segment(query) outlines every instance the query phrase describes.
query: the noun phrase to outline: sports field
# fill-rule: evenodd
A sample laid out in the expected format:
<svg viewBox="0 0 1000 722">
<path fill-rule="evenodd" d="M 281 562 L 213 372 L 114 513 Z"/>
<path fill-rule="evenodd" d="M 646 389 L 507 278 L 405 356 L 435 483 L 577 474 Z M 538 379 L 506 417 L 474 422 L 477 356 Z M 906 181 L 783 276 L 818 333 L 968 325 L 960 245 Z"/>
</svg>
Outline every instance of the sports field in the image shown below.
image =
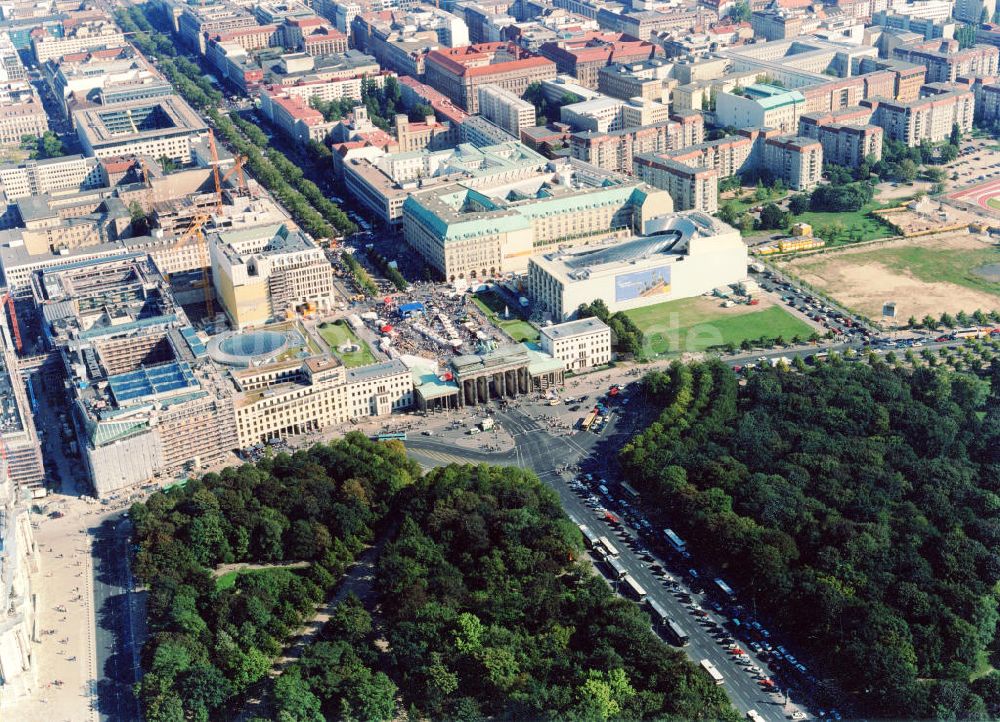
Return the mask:
<svg viewBox="0 0 1000 722">
<path fill-rule="evenodd" d="M 664 303 L 625 312 L 644 331 L 648 356 L 702 351 L 711 347 L 732 344 L 737 346 L 745 340 L 753 341 L 761 338 L 774 339 L 782 336 L 787 342 L 796 336 L 805 339 L 817 330 L 779 306 L 772 305 L 756 306 L 740 305 L 723 309 L 718 298 L 697 297 Z"/>
<path fill-rule="evenodd" d="M 905 318 L 980 310 L 987 311 L 1000 308 L 1000 248 L 965 232 L 930 237 L 899 240 L 874 248 L 853 248 L 781 262 L 788 270 L 810 284 L 821 289 L 846 306 L 869 316 L 878 317 L 884 301 L 896 301 L 898 314 Z"/>
<path fill-rule="evenodd" d="M 1000 210 L 1000 179 L 987 181 L 959 191 L 951 194 L 948 197 L 952 199 L 962 201 L 973 204 L 985 209 Z"/>
<path fill-rule="evenodd" d="M 356 336 L 352 330 L 343 322 L 325 323 L 320 325 L 317 330 L 320 335 L 330 348 L 331 352 L 339 358 L 347 368 L 352 368 L 375 363 L 375 358 L 367 344 Z M 339 346 L 346 343 L 352 343 L 360 346 L 360 350 L 356 352 L 342 353 L 337 350 Z"/>
</svg>

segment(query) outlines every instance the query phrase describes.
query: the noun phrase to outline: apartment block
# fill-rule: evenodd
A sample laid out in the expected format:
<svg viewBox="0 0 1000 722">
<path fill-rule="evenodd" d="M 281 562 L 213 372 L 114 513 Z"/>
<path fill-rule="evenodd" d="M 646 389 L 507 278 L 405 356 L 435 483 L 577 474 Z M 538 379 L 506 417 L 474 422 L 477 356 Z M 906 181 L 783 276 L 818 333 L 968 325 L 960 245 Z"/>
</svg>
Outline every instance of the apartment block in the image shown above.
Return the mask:
<svg viewBox="0 0 1000 722">
<path fill-rule="evenodd" d="M 823 161 L 848 167 L 856 167 L 867 158 L 872 157 L 877 160 L 881 158 L 884 132 L 881 128 L 870 123 L 873 113 L 872 107 L 858 106 L 831 113 L 804 114 L 800 119 L 799 130 L 800 136 L 819 140 L 823 148 Z"/>
<path fill-rule="evenodd" d="M 774 176 L 782 178 L 792 190 L 806 190 L 815 187 L 821 179 L 823 160 L 823 149 L 821 144 L 816 140 L 799 136 L 769 138 L 764 141 L 764 168 Z"/>
<path fill-rule="evenodd" d="M 506 42 L 496 42 L 453 48 L 441 48 L 428 53 L 426 61 L 426 82 L 450 98 L 469 113 L 478 113 L 478 88 L 483 85 L 494 85 L 522 97 L 529 84 L 556 78 L 556 66 L 551 60 L 528 53 L 512 43 Z"/>
<path fill-rule="evenodd" d="M 887 138 L 902 142 L 911 147 L 918 146 L 922 140 L 938 142 L 948 139 L 953 128 L 956 124 L 962 133 L 970 132 L 972 126 L 975 102 L 973 93 L 966 90 L 953 90 L 906 102 L 891 101 L 882 99 L 866 101 L 874 110 L 872 123 L 882 128 Z"/>
<path fill-rule="evenodd" d="M 996 76 L 998 72 L 998 59 L 1000 59 L 1000 49 L 991 45 L 978 45 L 962 50 L 956 40 L 941 39 L 900 46 L 893 49 L 893 57 L 926 67 L 926 82 L 953 82 L 960 77 Z"/>
<path fill-rule="evenodd" d="M 648 126 L 604 133 L 586 132 L 573 133 L 569 140 L 572 157 L 610 171 L 633 175 L 633 157 L 642 154 L 677 150 L 702 143 L 704 139 L 703 115 L 695 113 L 688 113 L 680 115 L 672 115 L 669 121 Z"/>
<path fill-rule="evenodd" d="M 693 167 L 655 153 L 638 154 L 634 159 L 634 173 L 636 177 L 652 186 L 665 190 L 670 194 L 676 211 L 696 210 L 708 213 L 715 213 L 718 209 L 718 188 L 719 174 L 716 169 L 702 166 Z"/>
<path fill-rule="evenodd" d="M 536 110 L 533 105 L 511 92 L 495 86 L 483 85 L 478 88 L 479 112 L 486 118 L 516 138 L 520 137 L 521 130 L 535 125 Z"/>
</svg>

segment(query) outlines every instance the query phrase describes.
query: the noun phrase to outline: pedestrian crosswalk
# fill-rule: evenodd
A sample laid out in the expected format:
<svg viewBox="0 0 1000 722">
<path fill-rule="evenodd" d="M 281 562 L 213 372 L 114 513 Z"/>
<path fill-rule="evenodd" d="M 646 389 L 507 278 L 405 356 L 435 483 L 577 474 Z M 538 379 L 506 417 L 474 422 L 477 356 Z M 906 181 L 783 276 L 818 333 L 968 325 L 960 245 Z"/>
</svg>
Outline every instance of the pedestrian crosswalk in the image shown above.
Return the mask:
<svg viewBox="0 0 1000 722">
<path fill-rule="evenodd" d="M 502 465 L 511 463 L 510 459 L 498 458 L 481 461 L 457 454 L 423 448 L 415 449 L 410 448 L 406 450 L 410 457 L 426 468 L 430 468 L 452 464 L 472 464 L 485 463 Z"/>
</svg>

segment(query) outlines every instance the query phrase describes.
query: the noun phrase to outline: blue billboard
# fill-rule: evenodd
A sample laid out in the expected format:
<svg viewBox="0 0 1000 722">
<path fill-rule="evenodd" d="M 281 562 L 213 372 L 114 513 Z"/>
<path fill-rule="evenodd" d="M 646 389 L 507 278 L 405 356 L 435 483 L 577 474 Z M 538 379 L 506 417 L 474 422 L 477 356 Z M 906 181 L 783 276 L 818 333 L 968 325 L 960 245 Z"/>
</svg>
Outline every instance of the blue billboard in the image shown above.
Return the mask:
<svg viewBox="0 0 1000 722">
<path fill-rule="evenodd" d="M 619 275 L 615 279 L 615 302 L 622 302 L 640 298 L 658 295 L 665 295 L 670 293 L 670 265 L 662 266 Z"/>
</svg>

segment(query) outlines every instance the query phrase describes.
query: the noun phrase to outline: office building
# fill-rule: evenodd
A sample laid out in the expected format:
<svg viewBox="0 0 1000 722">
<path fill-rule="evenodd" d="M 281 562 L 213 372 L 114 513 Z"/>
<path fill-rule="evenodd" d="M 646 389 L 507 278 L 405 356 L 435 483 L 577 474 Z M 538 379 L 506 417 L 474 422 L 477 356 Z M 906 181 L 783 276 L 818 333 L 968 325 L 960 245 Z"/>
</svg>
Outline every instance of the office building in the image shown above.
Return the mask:
<svg viewBox="0 0 1000 722">
<path fill-rule="evenodd" d="M 642 62 L 662 54 L 662 49 L 655 44 L 617 33 L 589 32 L 579 36 L 547 42 L 540 46 L 539 53 L 556 63 L 558 72 L 572 76 L 584 87 L 594 89 L 598 88 L 598 74 L 600 69 L 613 64 Z"/>
<path fill-rule="evenodd" d="M 27 135 L 41 137 L 48 128 L 48 118 L 42 103 L 34 89 L 23 80 L 0 88 L 0 92 L 5 98 L 0 104 L 0 145 L 20 145 L 22 137 Z"/>
<path fill-rule="evenodd" d="M 322 249 L 303 233 L 280 224 L 233 230 L 221 230 L 210 233 L 207 238 L 211 259 L 213 284 L 220 302 L 232 326 L 237 329 L 261 325 L 273 319 L 281 319 L 307 304 L 315 308 L 328 309 L 332 307 L 334 296 L 331 267 Z"/>
<path fill-rule="evenodd" d="M 716 95 L 716 122 L 720 125 L 738 128 L 761 127 L 775 128 L 784 133 L 793 133 L 797 131 L 799 117 L 804 110 L 805 98 L 801 92 L 771 85 L 757 83 L 744 88 L 740 94 L 724 91 Z"/>
<path fill-rule="evenodd" d="M 435 190 L 414 192 L 403 203 L 403 237 L 439 275 L 449 280 L 491 277 L 510 272 L 523 272 L 531 255 L 557 245 L 573 246 L 593 240 L 624 237 L 641 230 L 649 219 L 672 211 L 670 196 L 635 180 L 602 170 L 569 158 L 549 162 L 545 171 L 517 182 L 472 188 L 460 182 L 444 191 Z"/>
<path fill-rule="evenodd" d="M 455 148 L 435 151 L 425 150 L 381 155 L 375 159 L 356 158 L 344 164 L 344 181 L 349 194 L 386 225 L 399 227 L 403 219 L 403 204 L 410 194 L 417 191 L 445 187 L 460 181 L 471 187 L 484 186 L 520 180 L 536 175 L 546 167 L 547 159 L 511 140 L 500 144 L 480 147 L 469 144 L 462 144 Z"/>
<path fill-rule="evenodd" d="M 30 495 L 13 481 L 8 472 L 6 461 L 0 456 L 0 608 L 5 612 L 0 618 L 0 713 L 21 699 L 37 692 L 39 688 L 37 646 L 40 641 L 37 616 L 38 597 L 34 585 L 38 570 L 38 551 L 34 540 L 30 515 Z"/>
<path fill-rule="evenodd" d="M 0 190 L 9 202 L 33 195 L 54 194 L 83 191 L 105 186 L 97 160 L 79 155 L 69 155 L 60 157 L 38 160 L 28 160 L 18 164 L 8 163 L 0 165 Z"/>
<path fill-rule="evenodd" d="M 479 112 L 486 118 L 504 130 L 515 138 L 519 138 L 522 129 L 535 126 L 536 110 L 533 105 L 511 92 L 491 85 L 483 85 L 478 88 Z"/>
<path fill-rule="evenodd" d="M 197 114 L 179 96 L 173 95 L 159 98 L 77 111 L 72 119 L 85 155 L 101 158 L 124 155 L 147 155 L 155 159 L 165 157 L 185 166 L 192 161 L 192 144 L 208 135 L 208 128 Z"/>
<path fill-rule="evenodd" d="M 79 16 L 67 18 L 62 24 L 62 35 L 57 34 L 44 27 L 32 32 L 31 44 L 33 56 L 38 64 L 70 54 L 100 49 L 117 48 L 125 46 L 125 36 L 111 18 L 80 14 Z"/>
<path fill-rule="evenodd" d="M 422 80 L 425 74 L 425 64 L 428 53 L 440 48 L 455 48 L 468 45 L 469 41 L 468 29 L 464 21 L 457 15 L 430 5 L 414 5 L 409 8 L 383 12 L 371 12 L 357 15 L 351 22 L 351 33 L 355 47 L 375 56 L 383 67 Z"/>
<path fill-rule="evenodd" d="M 563 362 L 567 371 L 578 372 L 610 363 L 613 357 L 611 346 L 611 329 L 595 316 L 582 319 L 546 326 L 540 330 L 540 346 L 544 352 Z"/>
<path fill-rule="evenodd" d="M 700 295 L 715 288 L 744 280 L 747 272 L 747 248 L 738 231 L 704 213 L 689 212 L 664 216 L 651 223 L 646 235 L 601 246 L 551 252 L 531 258 L 528 271 L 528 293 L 535 303 L 551 313 L 555 319 L 564 320 L 574 317 L 580 305 L 601 298 L 612 313 Z M 662 333 L 666 336 L 669 331 L 670 318 L 665 318 Z"/>
<path fill-rule="evenodd" d="M 529 84 L 556 78 L 556 66 L 550 59 L 530 54 L 512 43 L 496 42 L 453 48 L 442 48 L 428 52 L 426 60 L 426 83 L 443 93 L 468 112 L 474 114 L 478 112 L 478 88 L 483 85 L 494 85 L 522 97 Z"/>
<path fill-rule="evenodd" d="M 664 122 L 669 119 L 670 111 L 667 105 L 641 98 L 635 98 L 625 101 L 616 98 L 602 97 L 562 106 L 560 110 L 560 120 L 579 131 L 591 131 L 602 133 L 631 128 L 638 128 Z"/>
<path fill-rule="evenodd" d="M 671 76 L 671 71 L 674 65 L 662 59 L 657 58 L 642 62 L 623 64 L 615 64 L 600 68 L 598 72 L 598 90 L 606 95 L 625 100 L 637 97 L 665 104 L 670 100 L 670 88 L 678 83 Z"/>
</svg>

